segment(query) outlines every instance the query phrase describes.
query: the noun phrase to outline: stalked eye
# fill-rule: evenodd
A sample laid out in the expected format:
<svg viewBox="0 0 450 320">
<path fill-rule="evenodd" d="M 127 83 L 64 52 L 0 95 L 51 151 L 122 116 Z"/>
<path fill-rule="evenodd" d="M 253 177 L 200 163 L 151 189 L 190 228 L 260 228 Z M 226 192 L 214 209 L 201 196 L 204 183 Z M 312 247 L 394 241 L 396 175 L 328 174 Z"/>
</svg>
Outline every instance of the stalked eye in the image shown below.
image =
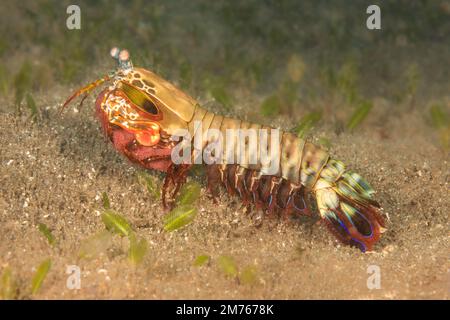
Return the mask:
<svg viewBox="0 0 450 320">
<path fill-rule="evenodd" d="M 125 82 L 121 82 L 121 88 L 126 95 L 129 99 L 129 100 L 143 111 L 144 111 L 153 115 L 157 115 L 158 113 L 158 109 L 155 104 L 151 101 L 145 93 L 139 90 Z"/>
</svg>

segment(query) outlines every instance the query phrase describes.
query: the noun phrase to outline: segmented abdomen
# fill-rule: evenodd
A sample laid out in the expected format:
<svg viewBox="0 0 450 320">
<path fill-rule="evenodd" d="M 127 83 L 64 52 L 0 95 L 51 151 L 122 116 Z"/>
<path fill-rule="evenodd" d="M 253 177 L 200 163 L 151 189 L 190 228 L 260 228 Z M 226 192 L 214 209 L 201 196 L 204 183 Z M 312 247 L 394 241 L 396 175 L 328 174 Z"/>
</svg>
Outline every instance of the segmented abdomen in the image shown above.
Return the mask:
<svg viewBox="0 0 450 320">
<path fill-rule="evenodd" d="M 223 150 L 221 163 L 207 166 L 209 189 L 215 189 L 218 181 L 222 183 L 230 194 L 235 194 L 241 197 L 246 204 L 252 202 L 258 207 L 270 210 L 277 208 L 290 212 L 294 211 L 300 213 L 309 214 L 306 196 L 306 192 L 312 189 L 319 176 L 320 172 L 327 162 L 329 157 L 327 153 L 321 149 L 291 133 L 281 131 L 275 132 L 273 128 L 215 114 L 197 107 L 191 120 L 188 125 L 189 133 L 193 138 L 197 134 L 197 143 L 193 143 L 192 160 L 198 159 L 205 155 L 204 151 L 208 149 L 222 137 L 221 143 Z M 265 161 L 261 151 L 265 151 L 265 155 L 269 155 L 270 163 Z M 250 131 L 237 131 L 242 130 L 253 129 L 257 136 L 255 145 L 255 138 Z M 231 128 L 235 134 L 233 138 L 228 132 Z M 215 129 L 222 134 L 215 134 L 209 129 Z M 260 134 L 264 135 L 264 129 L 267 135 L 266 139 Z M 201 137 L 201 143 L 198 142 L 198 137 Z"/>
<path fill-rule="evenodd" d="M 362 251 L 371 250 L 384 230 L 384 221 L 379 212 L 379 204 L 371 198 L 374 192 L 367 182 L 359 174 L 346 170 L 342 162 L 333 159 L 323 150 L 291 133 L 271 131 L 268 127 L 214 114 L 197 107 L 189 124 L 189 131 L 192 136 L 201 132 L 199 142 L 192 153 L 192 159 L 204 158 L 204 151 L 222 136 L 227 138 L 222 143 L 223 148 L 221 164 L 207 165 L 208 187 L 214 195 L 219 182 L 223 184 L 229 193 L 238 195 L 245 204 L 253 203 L 259 208 L 270 211 L 279 209 L 286 214 L 296 213 L 310 215 L 310 209 L 314 199 L 322 220 L 334 235 L 344 243 L 359 247 Z M 259 135 L 256 144 L 239 135 L 227 136 L 226 129 L 246 129 L 267 130 L 267 140 Z M 262 151 L 266 154 L 272 154 L 271 162 L 265 162 Z M 221 134 L 208 135 L 208 129 L 217 129 Z M 202 124 L 200 128 L 193 125 L 195 121 Z M 275 167 L 270 166 L 273 162 L 277 163 Z M 227 149 L 227 144 L 233 145 Z M 270 152 L 274 147 L 276 152 Z"/>
</svg>

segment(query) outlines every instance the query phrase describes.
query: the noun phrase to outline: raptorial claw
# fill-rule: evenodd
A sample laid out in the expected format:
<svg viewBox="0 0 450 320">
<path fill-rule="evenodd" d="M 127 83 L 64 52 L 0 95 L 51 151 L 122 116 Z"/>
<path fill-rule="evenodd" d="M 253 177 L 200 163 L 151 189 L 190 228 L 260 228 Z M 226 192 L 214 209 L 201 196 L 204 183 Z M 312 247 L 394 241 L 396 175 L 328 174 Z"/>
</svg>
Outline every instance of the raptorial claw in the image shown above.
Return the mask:
<svg viewBox="0 0 450 320">
<path fill-rule="evenodd" d="M 185 165 L 171 165 L 167 170 L 165 179 L 163 184 L 162 193 L 162 204 L 165 209 L 169 208 L 171 209 L 175 203 L 174 199 L 175 199 L 180 189 L 186 181 L 187 174 L 191 165 Z M 171 202 L 168 206 L 166 199 L 169 189 L 172 185 L 173 190 L 169 198 L 173 200 Z"/>
</svg>

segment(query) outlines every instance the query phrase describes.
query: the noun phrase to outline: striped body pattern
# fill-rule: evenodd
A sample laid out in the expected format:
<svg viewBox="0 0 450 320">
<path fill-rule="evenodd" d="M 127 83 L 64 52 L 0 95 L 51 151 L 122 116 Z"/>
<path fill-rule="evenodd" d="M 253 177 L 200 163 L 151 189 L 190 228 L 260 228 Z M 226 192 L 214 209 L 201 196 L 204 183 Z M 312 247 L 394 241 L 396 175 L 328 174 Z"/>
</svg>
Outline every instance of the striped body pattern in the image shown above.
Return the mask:
<svg viewBox="0 0 450 320">
<path fill-rule="evenodd" d="M 280 150 L 277 154 L 279 158 L 279 166 L 276 173 L 269 175 L 263 175 L 263 164 L 258 160 L 256 164 L 250 165 L 245 161 L 235 164 L 215 164 L 207 166 L 208 188 L 212 194 L 216 194 L 216 185 L 220 181 L 229 194 L 239 196 L 245 205 L 253 203 L 257 209 L 262 209 L 268 212 L 278 211 L 287 214 L 295 214 L 312 215 L 310 199 L 308 195 L 312 194 L 317 199 L 316 205 L 324 222 L 336 237 L 345 243 L 359 247 L 362 251 L 371 250 L 373 244 L 384 230 L 384 222 L 378 211 L 379 205 L 376 201 L 372 200 L 373 190 L 361 176 L 353 172 L 346 172 L 344 163 L 330 158 L 327 152 L 289 132 L 282 132 L 278 138 Z M 191 124 L 194 119 L 202 121 L 202 129 L 217 129 L 223 133 L 228 129 L 266 129 L 269 133 L 271 128 L 236 119 L 228 118 L 205 111 L 197 105 L 191 120 L 188 125 L 190 135 L 196 135 Z M 206 139 L 203 134 L 202 147 L 206 148 L 213 141 Z M 245 151 L 247 155 L 252 153 L 251 146 L 245 144 Z M 239 149 L 234 148 L 235 158 L 238 158 Z M 258 150 L 253 150 L 254 154 L 259 154 Z M 253 149 L 260 147 L 259 142 Z M 363 215 L 363 209 L 368 211 Z"/>
<path fill-rule="evenodd" d="M 223 185 L 228 193 L 240 197 L 245 205 L 271 213 L 311 215 L 315 206 L 326 227 L 342 242 L 360 248 L 363 252 L 372 250 L 385 228 L 379 204 L 373 198 L 374 191 L 361 176 L 346 169 L 343 163 L 330 157 L 327 152 L 293 134 L 265 126 L 227 117 L 210 112 L 200 106 L 197 101 L 151 71 L 133 67 L 128 56 L 116 48 L 110 52 L 119 61 L 119 69 L 111 76 L 103 77 L 104 81 L 111 81 L 111 85 L 100 93 L 96 102 L 96 112 L 104 131 L 117 150 L 133 162 L 146 168 L 166 172 L 163 188 L 162 199 L 164 206 L 171 202 L 185 181 L 193 163 L 205 158 L 205 154 L 221 160 L 213 162 L 206 161 L 207 185 L 215 201 L 219 185 Z M 189 146 L 188 161 L 177 163 L 173 158 L 182 142 Z M 89 91 L 103 82 L 102 78 L 78 91 L 67 100 L 63 107 L 76 97 Z M 262 134 L 254 136 L 239 134 L 256 132 Z M 185 132 L 191 138 L 179 134 L 180 130 Z M 263 155 L 269 155 L 270 162 Z M 229 131 L 238 134 L 228 135 Z M 215 149 L 219 143 L 221 148 Z"/>
</svg>

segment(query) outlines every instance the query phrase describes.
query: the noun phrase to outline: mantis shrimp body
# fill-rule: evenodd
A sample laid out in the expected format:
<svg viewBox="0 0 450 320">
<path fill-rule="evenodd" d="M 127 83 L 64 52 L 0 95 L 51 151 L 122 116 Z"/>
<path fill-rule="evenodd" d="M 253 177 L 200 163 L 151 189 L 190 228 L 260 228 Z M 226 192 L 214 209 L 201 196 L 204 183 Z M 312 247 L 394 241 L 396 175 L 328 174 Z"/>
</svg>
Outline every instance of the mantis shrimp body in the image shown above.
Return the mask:
<svg viewBox="0 0 450 320">
<path fill-rule="evenodd" d="M 270 143 L 263 143 L 258 140 L 251 142 L 249 138 L 243 139 L 243 146 L 235 147 L 239 134 L 225 140 L 227 148 L 217 149 L 209 155 L 222 160 L 214 162 L 206 161 L 207 185 L 215 201 L 219 185 L 223 185 L 228 193 L 240 197 L 246 206 L 253 205 L 267 212 L 281 212 L 287 215 L 294 214 L 311 215 L 312 200 L 316 203 L 321 219 L 335 236 L 344 243 L 358 247 L 363 251 L 371 250 L 385 229 L 379 204 L 372 198 L 374 191 L 360 175 L 347 170 L 342 162 L 331 158 L 325 151 L 289 132 L 280 132 L 268 127 L 215 114 L 204 109 L 191 97 L 150 71 L 132 66 L 128 51 L 115 48 L 110 52 L 120 65 L 116 72 L 97 81 L 78 91 L 67 100 L 63 108 L 78 96 L 84 94 L 83 100 L 92 89 L 107 81 L 111 85 L 100 93 L 96 101 L 96 112 L 104 131 L 117 150 L 133 162 L 145 168 L 166 172 L 162 195 L 163 206 L 167 207 L 167 197 L 171 202 L 183 183 L 193 163 L 206 154 L 207 150 L 221 142 L 223 135 L 228 137 L 228 131 L 251 130 L 264 133 L 259 138 L 264 137 Z M 188 161 L 174 161 L 174 154 L 179 156 L 182 145 L 189 147 Z M 262 155 L 269 153 L 269 149 L 277 151 L 271 154 L 270 161 L 266 161 Z M 186 137 L 198 137 L 194 142 Z M 239 158 L 239 163 L 229 161 Z"/>
</svg>

